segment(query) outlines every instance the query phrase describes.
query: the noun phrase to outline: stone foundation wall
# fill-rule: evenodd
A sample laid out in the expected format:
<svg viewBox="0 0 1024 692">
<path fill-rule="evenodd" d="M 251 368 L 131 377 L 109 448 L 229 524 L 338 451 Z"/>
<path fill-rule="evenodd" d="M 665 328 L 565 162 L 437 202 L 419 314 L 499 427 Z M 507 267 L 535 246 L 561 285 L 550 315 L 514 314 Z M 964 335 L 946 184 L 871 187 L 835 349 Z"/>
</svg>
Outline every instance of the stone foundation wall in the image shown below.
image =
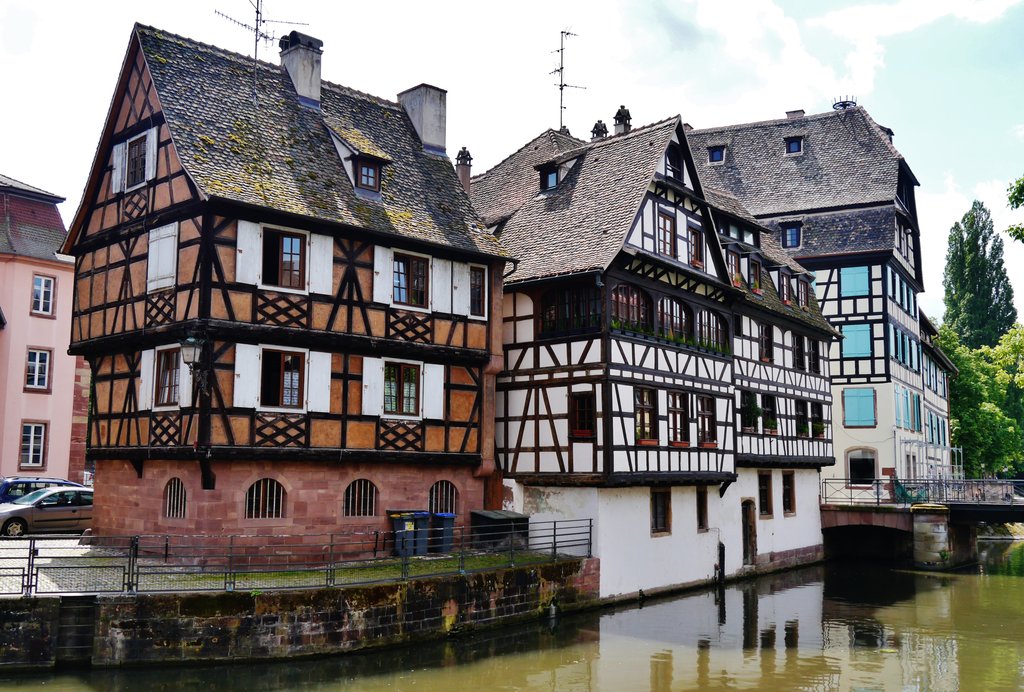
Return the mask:
<svg viewBox="0 0 1024 692">
<path fill-rule="evenodd" d="M 10 667 L 27 668 L 52 666 L 56 658 L 57 629 L 59 620 L 59 599 L 55 598 L 0 599 L 0 670 Z"/>
</svg>

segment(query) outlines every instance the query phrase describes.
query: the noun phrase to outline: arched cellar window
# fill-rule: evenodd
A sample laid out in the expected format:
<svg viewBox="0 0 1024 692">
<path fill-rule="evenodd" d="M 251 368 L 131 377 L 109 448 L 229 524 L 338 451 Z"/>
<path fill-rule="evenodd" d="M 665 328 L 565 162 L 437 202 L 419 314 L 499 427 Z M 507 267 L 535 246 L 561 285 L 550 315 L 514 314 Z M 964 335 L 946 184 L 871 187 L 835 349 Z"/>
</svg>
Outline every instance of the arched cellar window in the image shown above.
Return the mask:
<svg viewBox="0 0 1024 692">
<path fill-rule="evenodd" d="M 429 492 L 429 511 L 432 513 L 449 513 L 453 514 L 457 513 L 458 496 L 458 492 L 454 484 L 446 480 L 441 480 L 432 485 Z"/>
<path fill-rule="evenodd" d="M 175 519 L 185 517 L 186 507 L 186 491 L 183 483 L 180 478 L 174 477 L 167 482 L 164 492 L 164 517 Z"/>
<path fill-rule="evenodd" d="M 646 330 L 650 328 L 651 322 L 651 312 L 650 299 L 640 288 L 627 284 L 621 284 L 612 291 L 612 311 L 613 327 L 634 330 Z"/>
<path fill-rule="evenodd" d="M 873 449 L 867 448 L 850 449 L 847 454 L 849 484 L 854 485 L 872 485 L 877 477 L 876 468 L 877 452 Z"/>
<path fill-rule="evenodd" d="M 544 294 L 541 301 L 540 333 L 555 333 L 572 332 L 600 326 L 601 309 L 600 304 L 600 293 L 595 286 L 572 287 L 553 289 Z"/>
<path fill-rule="evenodd" d="M 265 519 L 270 518 L 280 518 L 285 516 L 284 506 L 285 498 L 285 492 L 283 486 L 274 479 L 264 478 L 258 480 L 249 487 L 246 494 L 245 518 Z"/>
<path fill-rule="evenodd" d="M 680 301 L 670 298 L 662 298 L 658 304 L 658 312 L 659 334 L 665 338 L 680 341 L 690 337 L 691 321 L 688 308 Z"/>
<path fill-rule="evenodd" d="M 357 479 L 347 486 L 344 497 L 344 516 L 375 516 L 378 491 L 375 485 L 367 479 Z"/>
<path fill-rule="evenodd" d="M 701 310 L 698 317 L 697 332 L 697 338 L 700 346 L 712 348 L 718 350 L 726 350 L 726 338 L 725 329 L 719 316 L 711 310 Z"/>
</svg>

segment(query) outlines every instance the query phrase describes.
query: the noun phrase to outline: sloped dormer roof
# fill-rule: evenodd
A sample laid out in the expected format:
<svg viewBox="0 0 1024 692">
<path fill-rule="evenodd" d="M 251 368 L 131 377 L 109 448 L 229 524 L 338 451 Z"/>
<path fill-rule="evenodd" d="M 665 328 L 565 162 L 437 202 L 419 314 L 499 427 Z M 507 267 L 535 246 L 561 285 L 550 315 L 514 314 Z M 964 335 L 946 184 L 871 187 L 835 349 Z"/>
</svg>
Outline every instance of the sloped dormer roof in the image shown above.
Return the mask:
<svg viewBox="0 0 1024 692">
<path fill-rule="evenodd" d="M 511 255 L 522 260 L 510 278 L 511 282 L 606 268 L 621 248 L 651 182 L 679 123 L 678 116 L 623 134 L 589 143 L 563 138 L 552 142 L 547 131 L 515 154 L 472 182 L 472 199 L 485 218 L 494 221 L 508 218 L 499 228 L 501 240 Z M 565 177 L 552 190 L 540 191 L 536 166 L 547 161 L 564 160 L 566 152 L 575 149 L 575 161 Z M 504 201 L 499 198 L 503 187 L 512 191 Z M 546 146 L 547 158 L 541 155 Z"/>
<path fill-rule="evenodd" d="M 221 199 L 475 253 L 504 256 L 501 246 L 481 223 L 460 184 L 449 159 L 425 152 L 413 125 L 400 104 L 322 81 L 320 110 L 300 105 L 290 78 L 281 66 L 263 62 L 147 26 L 135 25 L 130 58 L 136 42 L 142 52 L 181 163 L 204 197 Z M 331 130 L 358 151 L 391 163 L 383 169 L 380 199 L 368 199 L 355 193 L 333 142 Z M 257 97 L 253 99 L 254 71 Z"/>
<path fill-rule="evenodd" d="M 701 178 L 708 184 L 727 190 L 740 199 L 751 212 L 757 217 L 876 203 L 893 203 L 896 199 L 899 168 L 903 158 L 891 143 L 888 133 L 872 119 L 861 106 L 801 117 L 693 130 L 687 133 Z M 785 155 L 784 140 L 791 137 L 803 137 L 802 154 Z M 708 163 L 707 147 L 725 145 L 724 160 L 720 163 Z"/>
<path fill-rule="evenodd" d="M 54 260 L 66 237 L 64 223 L 56 207 L 64 198 L 0 174 L 0 197 L 7 196 L 8 200 L 0 214 L 0 254 L 11 254 L 39 259 Z"/>
</svg>

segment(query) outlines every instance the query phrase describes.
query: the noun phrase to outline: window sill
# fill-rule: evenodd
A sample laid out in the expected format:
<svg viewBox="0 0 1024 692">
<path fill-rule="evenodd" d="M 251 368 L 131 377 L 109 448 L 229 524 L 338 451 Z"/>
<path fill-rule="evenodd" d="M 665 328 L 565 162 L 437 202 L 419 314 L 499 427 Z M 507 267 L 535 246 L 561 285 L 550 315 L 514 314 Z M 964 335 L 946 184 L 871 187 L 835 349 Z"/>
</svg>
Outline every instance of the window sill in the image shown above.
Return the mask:
<svg viewBox="0 0 1024 692">
<path fill-rule="evenodd" d="M 53 389 L 49 386 L 43 387 L 37 387 L 25 385 L 23 389 L 23 393 L 32 394 L 51 394 Z"/>
<path fill-rule="evenodd" d="M 21 472 L 46 472 L 46 465 L 45 463 L 41 465 L 19 465 L 17 469 Z"/>
<path fill-rule="evenodd" d="M 659 538 L 664 537 L 671 536 L 671 530 L 667 530 L 665 531 L 651 531 L 651 538 Z"/>
<path fill-rule="evenodd" d="M 300 408 L 277 407 L 257 406 L 255 411 L 258 413 L 292 414 L 297 414 L 302 415 L 307 413 L 307 411 L 304 407 Z"/>
<path fill-rule="evenodd" d="M 759 513 L 759 516 L 758 514 L 760 520 L 769 520 L 774 519 L 774 514 L 772 513 Z"/>
<path fill-rule="evenodd" d="M 44 312 L 30 311 L 30 316 L 35 317 L 46 319 L 51 319 L 55 320 L 58 316 L 53 312 Z"/>
<path fill-rule="evenodd" d="M 383 413 L 380 417 L 380 421 L 407 422 L 420 422 L 424 419 L 421 415 L 389 413 Z"/>
<path fill-rule="evenodd" d="M 784 511 L 783 515 L 785 519 L 786 518 L 793 517 L 797 514 L 795 511 L 791 511 L 787 512 Z"/>
<path fill-rule="evenodd" d="M 392 301 L 390 305 L 393 309 L 400 310 L 404 310 L 426 314 L 430 314 L 432 311 L 429 307 L 423 306 L 416 306 L 416 305 L 400 303 Z"/>
<path fill-rule="evenodd" d="M 260 283 L 257 288 L 267 291 L 285 293 L 293 295 L 298 295 L 309 296 L 309 289 L 300 289 Z"/>
</svg>

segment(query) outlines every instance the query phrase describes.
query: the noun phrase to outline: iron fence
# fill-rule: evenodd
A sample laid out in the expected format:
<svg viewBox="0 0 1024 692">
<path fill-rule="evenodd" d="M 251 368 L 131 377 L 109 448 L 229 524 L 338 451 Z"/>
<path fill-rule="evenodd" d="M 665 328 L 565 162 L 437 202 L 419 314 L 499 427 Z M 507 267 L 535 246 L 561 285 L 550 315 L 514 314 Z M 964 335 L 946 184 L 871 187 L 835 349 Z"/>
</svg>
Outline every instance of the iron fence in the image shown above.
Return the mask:
<svg viewBox="0 0 1024 692">
<path fill-rule="evenodd" d="M 256 591 L 360 585 L 466 573 L 592 556 L 593 521 L 589 519 L 491 525 L 483 532 L 467 527 L 417 528 L 401 531 L 351 530 L 333 534 L 204 536 L 188 535 L 143 535 L 124 537 L 68 536 L 36 536 L 0 539 L 0 596 L 233 591 Z"/>
<path fill-rule="evenodd" d="M 921 503 L 998 505 L 1007 507 L 1024 505 L 1024 481 L 989 479 L 968 480 L 962 479 L 908 479 L 886 478 L 866 479 L 834 478 L 822 480 L 821 499 L 822 504 L 848 504 L 897 505 L 902 506 Z"/>
</svg>

